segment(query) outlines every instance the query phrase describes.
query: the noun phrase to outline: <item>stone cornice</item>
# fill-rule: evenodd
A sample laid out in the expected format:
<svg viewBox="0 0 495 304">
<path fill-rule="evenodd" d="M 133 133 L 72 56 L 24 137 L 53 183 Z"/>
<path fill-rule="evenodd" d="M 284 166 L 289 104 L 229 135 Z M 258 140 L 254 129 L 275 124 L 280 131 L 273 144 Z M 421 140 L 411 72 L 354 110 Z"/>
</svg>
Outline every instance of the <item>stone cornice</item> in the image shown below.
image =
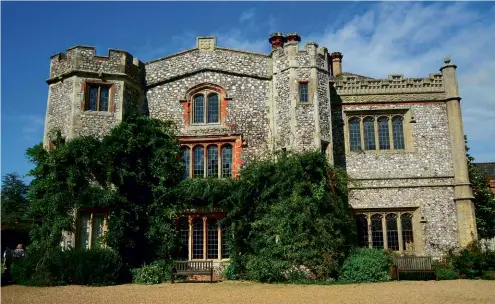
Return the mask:
<svg viewBox="0 0 495 304">
<path fill-rule="evenodd" d="M 411 102 L 447 101 L 446 97 L 444 92 L 432 92 L 428 93 L 405 93 L 383 94 L 357 95 L 331 95 L 332 103 L 337 102 L 343 104 L 356 104 L 379 103 Z M 340 101 L 336 101 L 335 99 L 340 99 Z"/>
<path fill-rule="evenodd" d="M 50 78 L 46 80 L 46 84 L 53 84 L 68 78 L 75 76 L 89 78 L 103 78 L 107 77 L 112 79 L 110 80 L 125 80 L 136 86 L 140 88 L 144 88 L 143 85 L 131 77 L 127 74 L 123 73 L 115 73 L 99 72 L 80 70 L 71 70 L 71 71 L 61 74 L 55 77 Z"/>
</svg>

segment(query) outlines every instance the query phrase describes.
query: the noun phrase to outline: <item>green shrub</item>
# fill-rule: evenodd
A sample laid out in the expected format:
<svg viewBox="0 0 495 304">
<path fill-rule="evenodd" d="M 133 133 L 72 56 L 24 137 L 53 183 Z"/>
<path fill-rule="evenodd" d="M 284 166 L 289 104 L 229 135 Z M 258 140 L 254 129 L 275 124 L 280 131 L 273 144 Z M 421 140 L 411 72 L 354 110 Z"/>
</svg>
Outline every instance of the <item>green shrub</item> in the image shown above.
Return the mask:
<svg viewBox="0 0 495 304">
<path fill-rule="evenodd" d="M 122 267 L 122 262 L 120 256 L 112 250 L 108 249 L 72 249 L 63 251 L 60 249 L 52 249 L 43 254 L 36 252 L 28 252 L 25 257 L 14 262 L 12 269 L 12 277 L 15 282 L 22 285 L 41 286 L 51 286 L 72 284 L 79 285 L 91 285 L 95 286 L 112 285 L 116 284 L 121 273 Z"/>
<path fill-rule="evenodd" d="M 133 283 L 142 284 L 159 284 L 167 281 L 171 279 L 172 272 L 173 262 L 168 260 L 159 260 L 147 265 L 137 268 L 131 270 L 132 274 L 132 279 Z"/>
<path fill-rule="evenodd" d="M 488 271 L 484 273 L 483 272 L 482 279 L 485 280 L 495 280 L 495 271 Z"/>
<path fill-rule="evenodd" d="M 487 262 L 486 264 L 485 254 L 482 249 L 478 242 L 472 242 L 472 243 L 456 252 L 457 251 L 451 250 L 449 251 L 446 258 L 448 262 L 453 265 L 454 269 L 458 272 L 460 276 L 465 278 L 472 279 L 477 277 L 481 277 L 484 270 L 486 270 Z"/>
<path fill-rule="evenodd" d="M 226 267 L 224 271 L 224 275 L 227 280 L 235 280 L 237 279 L 237 275 L 236 264 L 234 263 L 229 263 L 227 267 Z"/>
<path fill-rule="evenodd" d="M 269 283 L 286 281 L 287 279 L 285 275 L 290 267 L 288 263 L 284 261 L 273 259 L 261 256 L 251 256 L 248 260 L 246 267 L 246 279 L 256 281 Z"/>
<path fill-rule="evenodd" d="M 361 248 L 356 250 L 345 260 L 340 273 L 340 279 L 345 282 L 361 283 L 362 282 L 380 282 L 389 280 L 389 275 L 392 264 L 392 256 L 384 251 L 370 248 Z"/>
<path fill-rule="evenodd" d="M 440 268 L 435 271 L 435 274 L 438 280 L 454 280 L 459 278 L 459 274 L 456 270 L 448 268 Z"/>
</svg>

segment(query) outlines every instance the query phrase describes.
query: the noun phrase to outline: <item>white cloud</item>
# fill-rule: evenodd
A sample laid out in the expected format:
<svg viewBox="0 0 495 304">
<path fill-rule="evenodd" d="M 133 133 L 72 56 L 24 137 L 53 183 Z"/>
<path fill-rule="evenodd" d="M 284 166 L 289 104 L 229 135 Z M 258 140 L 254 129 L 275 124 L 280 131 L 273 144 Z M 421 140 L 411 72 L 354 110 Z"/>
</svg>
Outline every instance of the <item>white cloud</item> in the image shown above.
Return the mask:
<svg viewBox="0 0 495 304">
<path fill-rule="evenodd" d="M 495 10 L 481 12 L 476 10 L 467 3 L 383 3 L 373 6 L 367 11 L 343 23 L 337 28 L 328 28 L 322 33 L 311 33 L 307 38 L 329 48 L 329 52 L 338 51 L 344 53 L 343 70 L 376 78 L 384 78 L 393 73 L 400 73 L 407 77 L 426 77 L 430 73 L 439 71 L 444 57 L 449 56 L 458 67 L 458 78 L 462 103 L 464 126 L 471 148 L 470 153 L 479 161 L 495 161 L 495 96 L 495 56 L 495 22 L 493 18 Z"/>
<path fill-rule="evenodd" d="M 252 20 L 255 16 L 255 9 L 253 8 L 251 8 L 247 10 L 242 12 L 240 16 L 239 21 L 241 23 Z"/>
</svg>

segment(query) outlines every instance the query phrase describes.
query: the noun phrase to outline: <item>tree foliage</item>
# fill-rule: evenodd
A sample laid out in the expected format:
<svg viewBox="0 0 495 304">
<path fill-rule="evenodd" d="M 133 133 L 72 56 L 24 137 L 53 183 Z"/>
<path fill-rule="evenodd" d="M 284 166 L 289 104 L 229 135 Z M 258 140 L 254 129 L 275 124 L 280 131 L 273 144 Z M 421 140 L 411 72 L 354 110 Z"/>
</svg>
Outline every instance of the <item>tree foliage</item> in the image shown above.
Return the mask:
<svg viewBox="0 0 495 304">
<path fill-rule="evenodd" d="M 54 151 L 46 151 L 40 144 L 28 150 L 27 155 L 36 166 L 30 173 L 34 178 L 29 193 L 30 203 L 29 214 L 41 220 L 32 232 L 32 247 L 43 251 L 60 245 L 62 231 L 74 232 L 76 211 L 82 208 L 106 208 L 111 211 L 108 223 L 107 244 L 118 251 L 125 262 L 131 265 L 156 258 L 169 255 L 175 245 L 173 223 L 174 205 L 168 198 L 171 190 L 181 178 L 181 165 L 179 161 L 179 145 L 174 133 L 174 126 L 169 122 L 165 122 L 141 116 L 133 116 L 128 118 L 101 139 L 90 137 L 79 137 L 66 142 L 58 133 Z"/>
<path fill-rule="evenodd" d="M 467 158 L 469 178 L 472 187 L 474 198 L 476 220 L 478 233 L 480 238 L 491 238 L 495 237 L 495 195 L 490 191 L 486 175 L 484 174 L 474 162 L 475 158 L 467 153 Z M 470 150 L 467 144 L 467 140 L 465 137 L 466 148 L 466 152 Z"/>
<path fill-rule="evenodd" d="M 28 206 L 27 194 L 29 188 L 20 177 L 18 173 L 10 173 L 3 176 L 1 194 L 1 220 L 3 228 L 12 228 L 24 230 L 28 230 L 29 226 L 29 222 L 25 217 Z"/>
</svg>

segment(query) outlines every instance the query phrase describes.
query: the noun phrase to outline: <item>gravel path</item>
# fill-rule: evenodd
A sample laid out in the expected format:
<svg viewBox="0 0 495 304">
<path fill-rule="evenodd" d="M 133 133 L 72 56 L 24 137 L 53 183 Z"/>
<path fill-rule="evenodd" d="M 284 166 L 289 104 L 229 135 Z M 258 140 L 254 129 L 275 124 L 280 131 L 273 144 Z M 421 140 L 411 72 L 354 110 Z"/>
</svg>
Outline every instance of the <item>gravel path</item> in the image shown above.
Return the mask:
<svg viewBox="0 0 495 304">
<path fill-rule="evenodd" d="M 267 284 L 231 281 L 211 284 L 205 283 L 188 283 L 149 285 L 136 285 L 132 284 L 106 287 L 94 287 L 72 286 L 39 288 L 37 287 L 7 286 L 1 288 L 1 303 L 47 303 L 51 304 L 64 303 L 102 303 L 106 304 L 115 303 L 130 303 L 134 304 L 147 303 L 195 303 L 199 304 L 220 303 L 344 303 L 356 303 L 360 304 L 375 303 L 433 303 L 437 304 L 444 303 L 484 303 L 495 304 L 495 281 L 456 280 L 452 281 L 391 282 L 374 284 L 335 285 L 331 286 Z"/>
</svg>

